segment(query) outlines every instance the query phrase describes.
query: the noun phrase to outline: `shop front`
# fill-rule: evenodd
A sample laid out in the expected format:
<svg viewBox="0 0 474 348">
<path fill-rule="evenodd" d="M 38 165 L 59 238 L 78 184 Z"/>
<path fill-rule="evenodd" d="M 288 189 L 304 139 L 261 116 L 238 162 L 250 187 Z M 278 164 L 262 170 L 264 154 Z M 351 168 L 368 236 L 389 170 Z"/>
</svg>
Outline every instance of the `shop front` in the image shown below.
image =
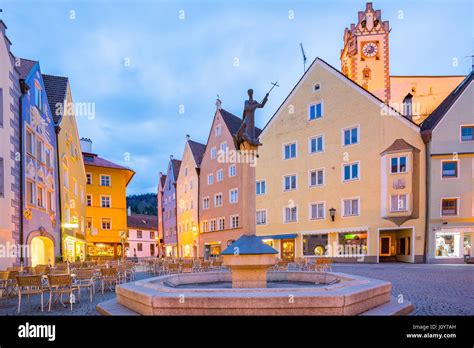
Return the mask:
<svg viewBox="0 0 474 348">
<path fill-rule="evenodd" d="M 72 236 L 67 235 L 63 239 L 63 248 L 62 252 L 63 256 L 63 260 L 66 260 L 70 262 L 81 261 L 85 261 L 85 253 L 86 245 L 85 241 Z"/>
<path fill-rule="evenodd" d="M 122 257 L 122 245 L 119 243 L 92 243 L 88 245 L 87 252 L 88 258 L 92 260 L 103 259 L 118 259 Z"/>
<path fill-rule="evenodd" d="M 303 234 L 302 243 L 302 256 L 308 258 L 315 257 L 329 257 L 333 258 L 335 262 L 371 262 L 373 258 L 368 258 L 368 230 L 362 228 L 358 229 L 351 229 L 336 231 L 319 231 Z"/>
<path fill-rule="evenodd" d="M 204 246 L 204 259 L 209 260 L 207 259 L 219 257 L 222 251 L 222 247 L 221 242 L 209 242 L 211 243 L 206 243 Z"/>
<path fill-rule="evenodd" d="M 473 262 L 474 258 L 474 254 L 472 244 L 474 240 L 474 227 L 458 227 L 454 228 L 443 228 L 433 231 L 432 245 L 432 249 L 430 253 L 430 263 L 458 263 Z"/>
<path fill-rule="evenodd" d="M 286 261 L 294 262 L 296 254 L 296 238 L 299 236 L 296 234 L 283 234 L 281 235 L 267 235 L 259 236 L 265 244 L 270 246 L 279 252 L 279 258 Z"/>
</svg>

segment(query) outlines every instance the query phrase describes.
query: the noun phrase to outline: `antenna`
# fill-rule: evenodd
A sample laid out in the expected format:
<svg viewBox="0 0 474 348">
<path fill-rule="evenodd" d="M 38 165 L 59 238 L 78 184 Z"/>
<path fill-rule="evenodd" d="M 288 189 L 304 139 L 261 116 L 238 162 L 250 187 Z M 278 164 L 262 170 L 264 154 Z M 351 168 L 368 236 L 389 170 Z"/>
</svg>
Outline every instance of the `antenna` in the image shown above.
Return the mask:
<svg viewBox="0 0 474 348">
<path fill-rule="evenodd" d="M 306 67 L 306 60 L 307 60 L 304 49 L 302 43 L 300 43 L 300 46 L 303 58 L 304 74 L 306 70 L 305 65 Z"/>
</svg>

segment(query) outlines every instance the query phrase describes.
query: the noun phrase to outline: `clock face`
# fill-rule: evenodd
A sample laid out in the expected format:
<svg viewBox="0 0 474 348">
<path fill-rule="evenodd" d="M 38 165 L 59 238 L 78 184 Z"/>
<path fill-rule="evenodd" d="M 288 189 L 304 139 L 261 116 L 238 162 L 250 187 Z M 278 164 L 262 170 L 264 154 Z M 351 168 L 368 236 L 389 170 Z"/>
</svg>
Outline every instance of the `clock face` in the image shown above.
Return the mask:
<svg viewBox="0 0 474 348">
<path fill-rule="evenodd" d="M 378 48 L 376 44 L 372 42 L 369 42 L 364 45 L 362 50 L 365 57 L 372 57 L 376 55 L 378 50 Z"/>
</svg>

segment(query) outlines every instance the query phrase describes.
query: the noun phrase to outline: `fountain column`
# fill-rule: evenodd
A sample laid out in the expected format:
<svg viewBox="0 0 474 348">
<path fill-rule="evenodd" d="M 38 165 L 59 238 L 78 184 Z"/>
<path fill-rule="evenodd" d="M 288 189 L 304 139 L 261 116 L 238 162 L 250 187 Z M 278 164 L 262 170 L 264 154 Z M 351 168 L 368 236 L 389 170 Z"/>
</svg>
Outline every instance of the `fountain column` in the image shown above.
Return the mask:
<svg viewBox="0 0 474 348">
<path fill-rule="evenodd" d="M 262 242 L 261 238 L 256 235 L 256 201 L 255 188 L 256 182 L 255 166 L 258 147 L 245 141 L 240 146 L 240 152 L 241 156 L 247 156 L 247 160 L 243 164 L 241 169 L 242 189 L 241 195 L 243 204 L 243 212 L 242 221 L 243 235 L 222 252 L 224 265 L 229 268 L 232 274 L 232 288 L 266 288 L 267 284 L 267 270 L 274 265 L 277 251 L 270 246 Z"/>
</svg>

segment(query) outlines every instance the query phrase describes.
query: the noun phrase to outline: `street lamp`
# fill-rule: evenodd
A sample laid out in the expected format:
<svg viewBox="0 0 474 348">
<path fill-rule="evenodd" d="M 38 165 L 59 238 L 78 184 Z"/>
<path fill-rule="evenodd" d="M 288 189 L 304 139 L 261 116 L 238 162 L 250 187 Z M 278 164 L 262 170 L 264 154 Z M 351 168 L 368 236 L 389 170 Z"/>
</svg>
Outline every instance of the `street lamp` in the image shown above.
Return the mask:
<svg viewBox="0 0 474 348">
<path fill-rule="evenodd" d="M 332 222 L 333 221 L 335 220 L 335 216 L 336 210 L 335 208 L 330 208 L 329 211 Z"/>
</svg>

